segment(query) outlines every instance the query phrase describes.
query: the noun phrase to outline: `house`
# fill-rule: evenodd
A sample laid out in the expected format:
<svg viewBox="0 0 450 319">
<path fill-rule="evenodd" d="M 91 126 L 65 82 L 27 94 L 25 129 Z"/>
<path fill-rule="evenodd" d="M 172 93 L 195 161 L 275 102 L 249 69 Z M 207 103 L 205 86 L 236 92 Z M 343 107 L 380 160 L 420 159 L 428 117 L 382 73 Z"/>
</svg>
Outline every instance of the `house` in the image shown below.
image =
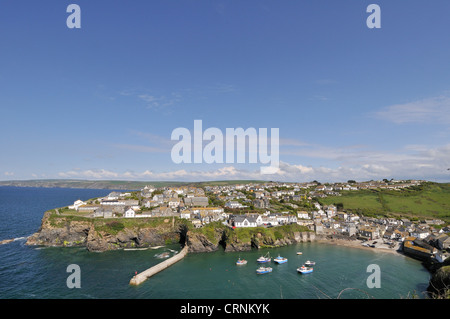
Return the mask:
<svg viewBox="0 0 450 319">
<path fill-rule="evenodd" d="M 239 208 L 243 208 L 248 207 L 243 205 L 239 202 L 235 201 L 229 201 L 225 203 L 225 207 L 233 209 Z"/>
<path fill-rule="evenodd" d="M 257 227 L 256 218 L 255 216 L 243 215 L 234 215 L 232 218 L 232 225 L 238 228 L 241 227 Z"/>
<path fill-rule="evenodd" d="M 73 209 L 77 211 L 79 210 L 77 209 L 81 206 L 86 205 L 86 202 L 79 200 L 78 200 L 74 202 L 75 203 L 67 208 L 72 209 Z"/>
<path fill-rule="evenodd" d="M 309 212 L 303 211 L 298 211 L 297 213 L 297 217 L 300 219 L 310 219 L 310 217 L 308 213 Z"/>
<path fill-rule="evenodd" d="M 357 231 L 357 229 L 355 223 L 349 222 L 348 222 L 344 224 L 343 228 L 343 232 L 350 236 L 356 235 Z"/>
<path fill-rule="evenodd" d="M 180 204 L 180 198 L 176 197 L 178 198 L 171 198 L 168 202 L 168 207 L 173 208 L 177 208 Z"/>
<path fill-rule="evenodd" d="M 135 216 L 135 211 L 131 208 L 129 208 L 129 209 L 125 211 L 124 217 L 127 218 L 134 218 Z"/>
<path fill-rule="evenodd" d="M 150 198 L 152 194 L 156 189 L 151 185 L 146 185 L 141 191 L 141 196 L 145 198 Z"/>
<path fill-rule="evenodd" d="M 314 226 L 314 230 L 316 234 L 324 234 L 324 230 L 323 225 L 322 223 L 315 223 Z"/>
<path fill-rule="evenodd" d="M 444 234 L 440 234 L 437 238 L 437 240 L 438 246 L 440 250 L 449 249 L 450 247 L 450 238 L 448 235 Z"/>
<path fill-rule="evenodd" d="M 396 229 L 395 228 L 393 232 L 395 236 L 396 241 L 397 240 L 402 241 L 407 237 L 410 235 L 409 234 L 404 227 L 400 227 Z"/>
<path fill-rule="evenodd" d="M 259 198 L 261 199 L 256 199 L 252 201 L 253 205 L 257 208 L 261 208 L 264 209 L 269 208 L 270 204 L 269 199 L 267 198 Z"/>
<path fill-rule="evenodd" d="M 420 229 L 416 229 L 410 233 L 410 236 L 415 237 L 421 239 L 423 239 L 430 235 L 429 231 Z"/>
<path fill-rule="evenodd" d="M 97 209 L 96 209 L 93 214 L 92 217 L 97 217 L 112 218 L 113 216 L 113 208 L 111 207 L 101 207 Z"/>
<path fill-rule="evenodd" d="M 175 214 L 171 207 L 159 207 L 154 209 L 151 212 L 152 217 L 165 217 L 176 216 L 177 214 L 176 212 Z"/>
<path fill-rule="evenodd" d="M 80 212 L 96 212 L 94 211 L 101 207 L 100 206 L 100 205 L 81 205 L 83 206 L 79 206 L 77 211 Z"/>
<path fill-rule="evenodd" d="M 142 202 L 144 207 L 148 208 L 155 207 L 161 204 L 161 203 L 156 201 L 150 200 L 145 200 Z"/>
<path fill-rule="evenodd" d="M 186 197 L 183 199 L 184 201 L 185 206 L 190 206 L 205 207 L 209 205 L 209 201 L 208 197 L 201 196 L 203 197 L 198 196 L 196 197 Z"/>
<path fill-rule="evenodd" d="M 369 240 L 371 240 L 376 239 L 380 237 L 379 230 L 377 227 L 365 226 L 364 226 L 359 229 L 359 237 Z"/>
<path fill-rule="evenodd" d="M 185 219 L 190 219 L 191 217 L 192 211 L 190 209 L 186 209 L 180 212 L 180 218 Z"/>
</svg>

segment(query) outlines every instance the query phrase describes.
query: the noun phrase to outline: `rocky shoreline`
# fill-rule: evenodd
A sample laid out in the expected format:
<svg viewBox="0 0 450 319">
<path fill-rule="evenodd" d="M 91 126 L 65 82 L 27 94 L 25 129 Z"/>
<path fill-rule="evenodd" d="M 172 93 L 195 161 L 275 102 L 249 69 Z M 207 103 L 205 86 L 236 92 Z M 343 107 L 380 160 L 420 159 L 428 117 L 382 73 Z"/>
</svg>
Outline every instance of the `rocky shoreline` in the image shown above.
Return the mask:
<svg viewBox="0 0 450 319">
<path fill-rule="evenodd" d="M 187 245 L 190 253 L 213 252 L 222 249 L 227 252 L 237 252 L 270 247 L 279 247 L 304 242 L 314 242 L 369 250 L 375 252 L 386 252 L 404 256 L 398 246 L 393 248 L 386 247 L 382 248 L 365 247 L 360 240 L 351 237 L 318 235 L 310 231 L 299 231 L 295 228 L 285 228 L 281 226 L 271 229 L 236 230 L 225 226 L 196 229 L 189 228 L 183 221 L 172 219 L 161 219 L 156 225 L 148 226 L 149 221 L 142 220 L 142 225 L 126 226 L 119 221 L 96 221 L 89 219 L 73 219 L 68 217 L 56 216 L 51 212 L 46 212 L 42 220 L 42 224 L 39 230 L 27 238 L 26 245 L 36 246 L 83 247 L 92 252 L 99 252 L 129 248 L 139 248 L 152 247 L 178 243 L 183 246 Z M 433 296 L 446 294 L 450 285 L 450 260 L 443 264 L 438 264 L 431 262 L 422 263 L 431 273 L 430 284 L 428 290 Z M 4 240 L 2 244 L 8 243 L 14 240 Z"/>
<path fill-rule="evenodd" d="M 182 220 L 173 218 L 161 219 L 156 223 L 155 219 L 149 220 L 142 219 L 131 225 L 127 225 L 125 220 L 103 220 L 84 218 L 73 218 L 69 216 L 61 216 L 51 211 L 44 213 L 40 229 L 26 240 L 26 245 L 39 246 L 74 247 L 86 247 L 88 251 L 98 252 L 128 248 L 144 248 L 176 243 L 188 245 L 190 253 L 201 252 L 213 252 L 222 248 L 226 251 L 246 251 L 256 248 L 284 246 L 300 242 L 308 242 L 317 240 L 314 232 L 304 231 L 300 228 L 285 230 L 282 225 L 275 230 L 261 229 L 253 231 L 251 235 L 242 237 L 242 230 L 234 230 L 222 224 L 198 229 L 192 229 Z"/>
</svg>

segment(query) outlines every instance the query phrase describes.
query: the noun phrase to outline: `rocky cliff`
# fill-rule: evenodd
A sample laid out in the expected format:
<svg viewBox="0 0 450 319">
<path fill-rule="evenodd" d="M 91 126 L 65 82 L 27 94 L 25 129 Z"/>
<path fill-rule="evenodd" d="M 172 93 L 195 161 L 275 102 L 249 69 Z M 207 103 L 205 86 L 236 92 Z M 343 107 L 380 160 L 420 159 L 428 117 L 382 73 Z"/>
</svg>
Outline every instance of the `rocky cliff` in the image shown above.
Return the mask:
<svg viewBox="0 0 450 319">
<path fill-rule="evenodd" d="M 143 219 L 127 220 L 119 219 L 115 220 L 101 219 L 79 218 L 67 217 L 59 216 L 52 212 L 45 212 L 40 229 L 36 233 L 29 237 L 26 243 L 28 245 L 57 246 L 84 246 L 90 251 L 102 251 L 126 248 L 135 248 L 156 246 L 179 242 L 181 237 L 179 233 L 183 230 L 177 222 L 176 224 L 174 219 L 154 219 L 150 221 Z"/>
<path fill-rule="evenodd" d="M 431 298 L 440 299 L 450 299 L 450 258 L 448 258 L 442 263 L 429 263 L 425 265 L 432 274 L 429 283 L 427 290 Z"/>
<path fill-rule="evenodd" d="M 257 227 L 251 228 L 232 229 L 219 223 L 208 225 L 198 229 L 188 231 L 186 237 L 190 252 L 209 252 L 218 250 L 222 246 L 226 252 L 237 251 L 248 251 L 253 248 L 276 247 L 288 245 L 301 242 L 315 241 L 315 233 L 308 231 L 304 227 L 296 225 L 289 225 L 270 228 Z"/>
<path fill-rule="evenodd" d="M 172 218 L 97 219 L 68 216 L 62 216 L 52 211 L 44 213 L 40 229 L 27 239 L 27 245 L 58 246 L 64 247 L 77 246 L 84 246 L 90 251 L 98 252 L 117 249 L 149 247 L 175 243 L 187 244 L 190 252 L 213 252 L 222 247 L 227 251 L 247 251 L 253 248 L 274 247 L 315 240 L 315 234 L 298 225 L 290 225 L 271 228 L 264 228 L 232 229 L 220 223 L 210 224 L 198 229 L 193 228 L 188 221 Z"/>
</svg>

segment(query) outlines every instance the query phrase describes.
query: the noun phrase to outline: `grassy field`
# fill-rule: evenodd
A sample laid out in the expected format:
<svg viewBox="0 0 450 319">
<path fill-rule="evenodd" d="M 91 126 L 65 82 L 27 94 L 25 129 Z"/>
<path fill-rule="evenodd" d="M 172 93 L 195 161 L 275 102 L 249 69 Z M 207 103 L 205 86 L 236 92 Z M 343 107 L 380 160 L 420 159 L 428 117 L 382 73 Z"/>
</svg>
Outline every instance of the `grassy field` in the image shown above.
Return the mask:
<svg viewBox="0 0 450 319">
<path fill-rule="evenodd" d="M 325 205 L 333 204 L 336 205 L 343 205 L 343 209 L 349 211 L 362 213 L 366 215 L 373 216 L 403 217 L 411 219 L 438 218 L 450 223 L 450 184 L 441 184 L 428 182 L 422 185 L 408 189 L 398 190 L 370 190 L 352 191 L 344 192 L 342 196 L 336 197 L 336 196 L 320 199 L 320 202 Z"/>
</svg>

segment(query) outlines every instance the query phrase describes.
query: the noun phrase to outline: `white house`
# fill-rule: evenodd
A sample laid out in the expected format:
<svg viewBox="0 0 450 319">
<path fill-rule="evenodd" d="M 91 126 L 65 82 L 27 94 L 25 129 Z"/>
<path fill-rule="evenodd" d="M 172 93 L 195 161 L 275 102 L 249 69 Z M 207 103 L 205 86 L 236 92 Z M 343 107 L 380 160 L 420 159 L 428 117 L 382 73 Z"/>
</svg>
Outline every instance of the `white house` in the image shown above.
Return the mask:
<svg viewBox="0 0 450 319">
<path fill-rule="evenodd" d="M 134 218 L 135 216 L 135 212 L 134 210 L 130 208 L 131 209 L 128 209 L 125 213 L 125 218 Z"/>
<path fill-rule="evenodd" d="M 187 209 L 186 209 L 180 212 L 180 218 L 185 219 L 190 219 L 191 217 L 191 212 L 192 214 L 191 210 Z"/>
<path fill-rule="evenodd" d="M 180 198 L 171 198 L 168 202 L 168 206 L 171 208 L 177 208 L 180 204 Z"/>
<path fill-rule="evenodd" d="M 73 205 L 67 207 L 70 209 L 73 209 L 78 211 L 78 208 L 81 206 L 86 205 L 86 203 L 80 200 L 76 200 L 78 201 L 75 201 Z"/>
<path fill-rule="evenodd" d="M 241 215 L 237 215 L 233 217 L 234 226 L 237 227 L 257 227 L 256 219 L 257 218 L 253 216 Z"/>
<path fill-rule="evenodd" d="M 310 219 L 310 217 L 308 213 L 309 212 L 304 211 L 300 211 L 298 212 L 297 213 L 297 217 L 301 219 Z"/>
<path fill-rule="evenodd" d="M 225 207 L 231 208 L 233 209 L 237 208 L 241 208 L 248 207 L 243 205 L 239 202 L 235 201 L 228 201 L 227 203 L 226 201 Z"/>
</svg>

